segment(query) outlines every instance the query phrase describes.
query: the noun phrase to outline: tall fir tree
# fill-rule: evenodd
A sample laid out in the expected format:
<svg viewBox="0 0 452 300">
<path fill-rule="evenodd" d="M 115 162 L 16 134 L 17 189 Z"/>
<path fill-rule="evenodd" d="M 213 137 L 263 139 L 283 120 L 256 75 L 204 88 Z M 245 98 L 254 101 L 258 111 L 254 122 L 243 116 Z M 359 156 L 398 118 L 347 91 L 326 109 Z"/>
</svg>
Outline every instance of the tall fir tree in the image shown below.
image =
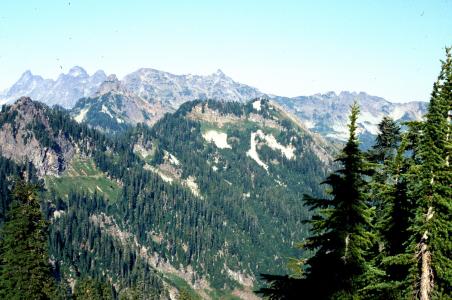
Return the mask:
<svg viewBox="0 0 452 300">
<path fill-rule="evenodd" d="M 411 175 L 409 171 L 412 159 L 407 155 L 408 143 L 408 136 L 403 133 L 400 145 L 396 144 L 388 149 L 391 155 L 386 154 L 379 157 L 386 157 L 385 159 L 375 161 L 377 164 L 376 171 L 371 183 L 372 188 L 371 197 L 376 209 L 376 222 L 375 229 L 377 236 L 377 243 L 370 258 L 373 262 L 382 272 L 374 272 L 373 276 L 374 282 L 369 282 L 367 298 L 372 299 L 402 299 L 406 294 L 406 288 L 405 279 L 408 273 L 408 268 L 404 258 L 405 256 L 406 243 L 411 235 L 408 230 L 413 214 L 413 201 L 408 195 L 408 183 Z M 381 135 L 386 134 L 381 131 Z"/>
<path fill-rule="evenodd" d="M 451 238 L 452 220 L 452 167 L 451 163 L 452 139 L 451 121 L 452 107 L 452 67 L 451 48 L 446 48 L 446 58 L 442 63 L 441 71 L 437 81 L 434 85 L 428 112 L 420 132 L 417 165 L 413 167 L 416 174 L 410 184 L 410 191 L 416 202 L 415 218 L 410 229 L 412 238 L 408 247 L 408 252 L 412 258 L 412 267 L 408 280 L 411 284 L 411 292 L 413 296 L 422 300 L 439 299 L 450 299 L 452 292 L 452 242 Z"/>
<path fill-rule="evenodd" d="M 48 299 L 54 297 L 55 284 L 51 271 L 49 260 L 47 240 L 47 229 L 48 225 L 41 212 L 38 196 L 38 186 L 21 181 L 17 181 L 12 193 L 13 199 L 10 210 L 7 214 L 6 221 L 1 230 L 0 235 L 1 239 L 0 244 L 0 299 Z"/>
<path fill-rule="evenodd" d="M 386 160 L 394 158 L 397 153 L 397 150 L 401 140 L 400 127 L 391 117 L 385 116 L 382 120 L 378 125 L 379 133 L 375 139 L 375 143 L 370 151 L 370 160 L 383 165 L 385 164 Z"/>
<path fill-rule="evenodd" d="M 367 203 L 366 191 L 369 187 L 365 177 L 371 175 L 372 171 L 360 150 L 356 132 L 356 123 L 359 112 L 359 106 L 355 103 L 351 109 L 349 129 L 350 133 L 348 141 L 337 161 L 342 167 L 330 175 L 324 183 L 330 186 L 331 199 L 319 199 L 305 196 L 306 203 L 315 214 L 309 222 L 312 226 L 312 236 L 306 240 L 305 249 L 316 251 L 314 255 L 306 261 L 308 265 L 305 284 L 307 288 L 312 291 L 310 296 L 316 299 L 358 299 L 364 278 L 370 267 L 366 261 L 366 252 L 372 244 L 373 236 L 370 230 L 372 210 Z"/>
</svg>

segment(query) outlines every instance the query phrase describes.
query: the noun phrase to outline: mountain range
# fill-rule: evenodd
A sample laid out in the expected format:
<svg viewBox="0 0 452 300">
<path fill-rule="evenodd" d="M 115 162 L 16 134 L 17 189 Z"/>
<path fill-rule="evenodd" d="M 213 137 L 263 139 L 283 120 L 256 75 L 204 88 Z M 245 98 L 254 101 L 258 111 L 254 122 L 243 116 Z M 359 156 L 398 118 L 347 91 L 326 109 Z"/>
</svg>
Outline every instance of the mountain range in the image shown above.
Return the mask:
<svg viewBox="0 0 452 300">
<path fill-rule="evenodd" d="M 152 125 L 167 112 L 173 112 L 185 102 L 198 99 L 216 99 L 222 101 L 237 101 L 243 103 L 255 98 L 264 97 L 279 103 L 283 108 L 293 113 L 309 129 L 331 139 L 344 141 L 347 134 L 347 117 L 350 105 L 356 100 L 360 105 L 361 113 L 358 121 L 362 142 L 368 146 L 377 132 L 377 125 L 384 115 L 389 115 L 398 121 L 420 120 L 426 110 L 427 102 L 418 102 L 394 103 L 380 97 L 368 95 L 364 92 L 357 93 L 344 91 L 338 94 L 331 92 L 309 96 L 287 97 L 267 95 L 252 87 L 235 81 L 220 70 L 208 76 L 192 75 L 177 75 L 153 69 L 143 68 L 127 75 L 120 81 L 113 74 L 107 77 L 103 71 L 98 71 L 90 76 L 82 67 L 73 67 L 68 74 L 61 74 L 57 80 L 45 79 L 26 71 L 15 84 L 0 95 L 0 103 L 11 103 L 23 95 L 51 106 L 56 104 L 71 110 L 71 115 L 79 122 L 84 121 L 97 128 L 109 131 L 141 123 Z"/>
<path fill-rule="evenodd" d="M 359 122 L 362 143 L 370 147 L 381 118 L 388 114 L 398 121 L 419 120 L 427 107 L 424 102 L 395 103 L 364 93 L 345 92 L 320 94 L 291 98 L 263 94 L 257 89 L 236 82 L 220 71 L 208 76 L 176 75 L 151 69 L 141 69 L 119 80 L 115 75 L 106 76 L 101 70 L 90 76 L 81 67 L 75 67 L 54 81 L 27 72 L 0 98 L 10 104 L 2 106 L 0 116 L 0 187 L 3 191 L 0 201 L 0 224 L 10 203 L 9 190 L 17 176 L 36 178 L 44 185 L 42 209 L 49 222 L 49 251 L 55 274 L 65 291 L 73 292 L 75 283 L 90 278 L 106 283 L 120 299 L 178 299 L 187 292 L 191 299 L 257 299 L 253 292 L 261 286 L 260 274 L 288 274 L 287 258 L 303 256 L 294 243 L 307 238 L 309 227 L 304 222 L 311 214 L 302 201 L 304 193 L 323 198 L 325 190 L 320 184 L 335 165 L 333 159 L 337 151 L 336 142 L 346 139 L 347 118 L 350 106 L 355 100 L 362 106 Z M 15 100 L 22 93 L 31 95 L 37 102 L 26 96 Z"/>
<path fill-rule="evenodd" d="M 17 82 L 8 89 L 0 94 L 0 104 L 13 102 L 23 96 L 27 96 L 52 106 L 53 105 L 59 105 L 65 108 L 70 108 L 74 106 L 78 99 L 89 96 L 95 93 L 101 84 L 105 81 L 107 77 L 104 71 L 99 70 L 90 76 L 83 68 L 76 66 L 69 70 L 68 74 L 60 74 L 56 80 L 50 79 L 45 79 L 38 75 L 34 75 L 28 70 L 24 72 Z"/>
</svg>

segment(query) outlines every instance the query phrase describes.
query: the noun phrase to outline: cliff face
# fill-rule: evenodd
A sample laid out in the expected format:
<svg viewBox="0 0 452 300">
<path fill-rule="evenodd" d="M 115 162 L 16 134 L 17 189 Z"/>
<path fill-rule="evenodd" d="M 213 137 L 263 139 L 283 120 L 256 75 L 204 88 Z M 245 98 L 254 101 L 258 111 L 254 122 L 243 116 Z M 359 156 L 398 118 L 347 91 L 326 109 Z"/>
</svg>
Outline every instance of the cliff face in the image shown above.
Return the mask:
<svg viewBox="0 0 452 300">
<path fill-rule="evenodd" d="M 49 122 L 48 114 L 48 108 L 44 105 L 33 101 L 27 97 L 22 97 L 13 105 L 4 107 L 0 115 L 0 154 L 17 162 L 32 162 L 36 168 L 39 176 L 52 175 L 59 175 L 66 168 L 67 164 L 76 152 L 76 145 L 66 136 L 59 132 L 54 132 Z"/>
</svg>

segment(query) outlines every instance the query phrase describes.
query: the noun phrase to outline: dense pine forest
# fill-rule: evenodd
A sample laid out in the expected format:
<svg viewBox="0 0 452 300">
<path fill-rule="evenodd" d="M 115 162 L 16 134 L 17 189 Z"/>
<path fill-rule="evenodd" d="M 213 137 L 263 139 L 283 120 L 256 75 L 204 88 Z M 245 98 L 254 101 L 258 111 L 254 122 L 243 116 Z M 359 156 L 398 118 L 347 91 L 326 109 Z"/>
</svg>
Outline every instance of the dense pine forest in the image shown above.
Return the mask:
<svg viewBox="0 0 452 300">
<path fill-rule="evenodd" d="M 379 125 L 380 132 L 373 147 L 367 152 L 360 151 L 356 130 L 356 122 L 360 108 L 356 105 L 351 108 L 348 142 L 336 160 L 341 166 L 322 183 L 327 186 L 328 197 L 316 198 L 306 194 L 304 201 L 313 213 L 312 217 L 306 221 L 311 225 L 311 235 L 300 243 L 299 248 L 314 252 L 313 256 L 295 260 L 293 275 L 287 276 L 262 275 L 269 284 L 258 293 L 272 299 L 452 299 L 452 243 L 451 239 L 452 221 L 452 169 L 450 162 L 452 147 L 452 49 L 448 48 L 437 80 L 434 84 L 428 111 L 424 121 L 404 124 L 407 128 L 402 132 L 400 125 L 389 118 L 384 118 Z"/>
<path fill-rule="evenodd" d="M 72 120 L 66 109 L 51 108 L 23 97 L 15 105 L 2 107 L 0 118 L 3 143 L 0 149 L 0 299 L 253 299 L 257 296 L 272 299 L 452 299 L 452 167 L 450 163 L 452 148 L 452 52 L 448 48 L 438 79 L 434 84 L 428 111 L 423 121 L 399 124 L 387 116 L 379 123 L 379 133 L 370 149 L 364 152 L 360 146 L 357 122 L 360 112 L 358 104 L 351 106 L 348 141 L 339 150 L 305 128 L 268 99 L 256 99 L 246 104 L 198 100 L 185 103 L 173 114 L 167 114 L 153 126 L 109 126 L 108 119 L 101 119 L 96 126 L 110 128 L 106 133 Z"/>
</svg>

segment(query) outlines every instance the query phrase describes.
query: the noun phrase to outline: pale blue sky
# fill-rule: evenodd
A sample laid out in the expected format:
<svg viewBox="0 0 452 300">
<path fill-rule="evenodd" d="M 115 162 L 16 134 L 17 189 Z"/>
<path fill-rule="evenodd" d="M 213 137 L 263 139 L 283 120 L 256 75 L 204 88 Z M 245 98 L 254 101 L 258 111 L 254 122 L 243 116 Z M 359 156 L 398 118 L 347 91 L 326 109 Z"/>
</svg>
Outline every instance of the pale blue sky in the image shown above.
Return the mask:
<svg viewBox="0 0 452 300">
<path fill-rule="evenodd" d="M 90 73 L 102 68 L 108 73 L 114 73 L 121 77 L 141 67 L 150 67 L 178 74 L 211 74 L 219 68 L 236 80 L 259 88 L 264 92 L 287 96 L 307 95 L 319 92 L 348 90 L 363 91 L 395 101 L 428 100 L 432 84 L 438 74 L 445 45 L 452 45 L 452 0 L 427 1 L 288 1 L 248 1 L 244 0 L 206 1 L 147 1 L 129 0 L 125 1 L 81 0 L 52 1 L 48 0 L 9 1 L 0 2 L 0 89 L 6 88 L 16 81 L 23 71 L 28 69 L 47 78 L 54 78 L 74 65 L 80 65 Z"/>
</svg>

